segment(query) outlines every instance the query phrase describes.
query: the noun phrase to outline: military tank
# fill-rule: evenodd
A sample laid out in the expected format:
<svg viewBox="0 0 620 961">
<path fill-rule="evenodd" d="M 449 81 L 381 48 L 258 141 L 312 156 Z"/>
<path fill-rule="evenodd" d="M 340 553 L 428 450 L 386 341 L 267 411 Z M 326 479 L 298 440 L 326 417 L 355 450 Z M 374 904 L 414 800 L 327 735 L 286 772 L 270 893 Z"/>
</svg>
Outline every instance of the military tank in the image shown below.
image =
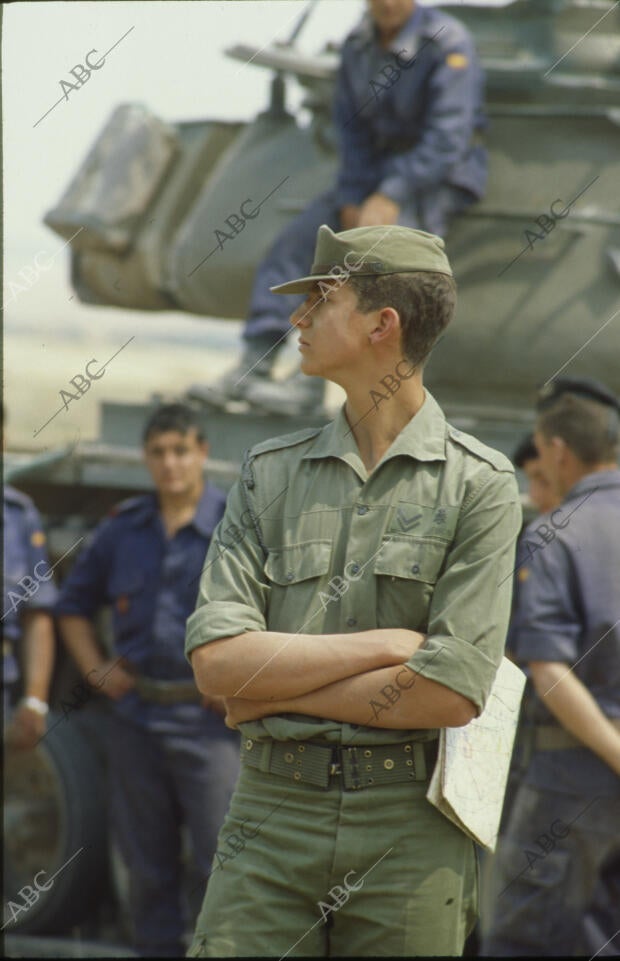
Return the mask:
<svg viewBox="0 0 620 961">
<path fill-rule="evenodd" d="M 455 12 L 474 34 L 486 73 L 490 178 L 486 198 L 454 221 L 446 241 L 460 291 L 455 326 L 431 356 L 427 381 L 453 423 L 509 454 L 531 423 L 534 388 L 561 372 L 598 377 L 620 392 L 620 15 L 614 0 L 515 0 L 500 8 L 459 4 Z M 70 243 L 71 285 L 79 300 L 106 310 L 120 307 L 155 312 L 182 310 L 201 320 L 244 318 L 255 268 L 277 234 L 313 197 L 332 183 L 338 159 L 329 110 L 338 55 L 335 45 L 310 58 L 295 47 L 303 17 L 286 45 L 238 45 L 227 51 L 232 57 L 273 72 L 269 105 L 252 123 L 215 120 L 167 123 L 142 104 L 119 105 L 45 222 Z M 87 932 L 106 930 L 106 905 L 122 902 L 122 883 L 111 861 L 105 833 L 96 731 L 101 705 L 88 705 L 29 756 L 9 757 L 7 778 L 10 824 L 7 890 L 15 890 L 31 876 L 33 849 L 38 867 L 52 873 L 80 844 L 89 850 L 79 870 L 53 891 L 43 893 L 37 909 L 10 926 L 15 933 L 67 932 L 82 924 Z M 154 395 L 140 404 L 103 403 L 98 440 L 43 454 L 7 452 L 7 478 L 34 498 L 47 521 L 53 560 L 57 559 L 118 500 L 150 487 L 135 441 L 148 411 L 164 398 Z M 211 443 L 210 477 L 226 489 L 236 477 L 243 449 L 269 436 L 325 422 L 319 417 L 287 418 L 240 406 L 225 410 L 203 409 Z M 286 86 L 293 78 L 303 86 L 306 123 L 286 108 Z M 56 712 L 77 675 L 65 661 L 54 684 Z"/>
</svg>

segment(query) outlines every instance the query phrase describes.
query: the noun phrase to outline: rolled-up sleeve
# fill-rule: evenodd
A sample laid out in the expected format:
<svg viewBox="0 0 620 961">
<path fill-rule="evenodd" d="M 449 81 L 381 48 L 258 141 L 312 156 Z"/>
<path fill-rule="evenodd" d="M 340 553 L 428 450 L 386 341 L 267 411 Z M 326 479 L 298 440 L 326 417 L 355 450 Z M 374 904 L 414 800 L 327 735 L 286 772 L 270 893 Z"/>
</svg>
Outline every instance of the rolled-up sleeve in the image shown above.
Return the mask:
<svg viewBox="0 0 620 961">
<path fill-rule="evenodd" d="M 195 612 L 187 620 L 185 651 L 187 659 L 194 649 L 217 639 L 239 635 L 246 631 L 265 631 L 270 588 L 264 572 L 264 555 L 238 481 L 229 494 L 225 513 L 215 531 L 205 558 Z"/>
<path fill-rule="evenodd" d="M 521 510 L 515 476 L 508 472 L 494 472 L 475 492 L 466 503 L 457 527 L 454 541 L 447 556 L 444 571 L 437 580 L 430 608 L 426 643 L 407 662 L 413 670 L 459 693 L 471 701 L 480 713 L 483 709 L 503 656 L 511 606 L 515 546 L 521 523 Z"/>
<path fill-rule="evenodd" d="M 106 585 L 108 580 L 113 543 L 110 522 L 105 520 L 91 536 L 89 542 L 77 559 L 67 578 L 62 585 L 54 611 L 57 617 L 70 615 L 92 619 L 100 607 L 108 602 Z"/>
<path fill-rule="evenodd" d="M 28 565 L 29 570 L 33 571 L 37 579 L 38 589 L 34 592 L 32 597 L 25 600 L 25 607 L 32 610 L 52 610 L 56 602 L 58 594 L 53 579 L 52 569 L 49 563 L 41 519 L 38 510 L 32 505 L 27 509 L 25 517 L 25 525 L 27 537 Z M 43 574 L 38 573 L 38 569 L 42 564 L 46 569 Z"/>
</svg>

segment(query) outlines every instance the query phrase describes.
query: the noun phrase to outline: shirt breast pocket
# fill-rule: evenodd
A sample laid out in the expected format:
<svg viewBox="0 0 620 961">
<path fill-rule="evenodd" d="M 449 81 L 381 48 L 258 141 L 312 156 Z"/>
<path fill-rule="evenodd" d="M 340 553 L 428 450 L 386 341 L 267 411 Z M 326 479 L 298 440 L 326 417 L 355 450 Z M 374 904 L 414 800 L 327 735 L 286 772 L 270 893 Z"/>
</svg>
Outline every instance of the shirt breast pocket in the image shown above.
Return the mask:
<svg viewBox="0 0 620 961">
<path fill-rule="evenodd" d="M 298 630 L 316 611 L 321 610 L 318 594 L 322 581 L 329 573 L 332 553 L 332 545 L 330 540 L 313 540 L 280 547 L 270 552 L 265 562 L 264 571 L 271 587 L 268 617 L 268 630 Z"/>
<path fill-rule="evenodd" d="M 401 627 L 413 630 L 425 630 L 428 622 L 428 613 L 435 586 L 444 565 L 449 543 L 421 538 L 392 536 L 386 539 L 375 561 L 374 570 L 377 583 L 378 627 Z"/>
</svg>

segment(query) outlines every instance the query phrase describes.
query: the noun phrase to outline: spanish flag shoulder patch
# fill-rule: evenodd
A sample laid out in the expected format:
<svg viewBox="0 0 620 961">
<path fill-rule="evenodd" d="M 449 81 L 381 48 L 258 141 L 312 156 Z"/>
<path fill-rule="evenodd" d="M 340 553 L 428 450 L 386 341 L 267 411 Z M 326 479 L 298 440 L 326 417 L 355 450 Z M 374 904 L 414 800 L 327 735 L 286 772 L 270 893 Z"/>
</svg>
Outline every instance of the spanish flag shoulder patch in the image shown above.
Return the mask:
<svg viewBox="0 0 620 961">
<path fill-rule="evenodd" d="M 34 531 L 31 535 L 30 539 L 32 546 L 39 547 L 45 544 L 46 540 L 45 535 L 42 531 Z"/>
<path fill-rule="evenodd" d="M 446 59 L 446 64 L 453 69 L 464 69 L 469 63 L 469 58 L 463 53 L 454 52 L 449 54 Z"/>
</svg>

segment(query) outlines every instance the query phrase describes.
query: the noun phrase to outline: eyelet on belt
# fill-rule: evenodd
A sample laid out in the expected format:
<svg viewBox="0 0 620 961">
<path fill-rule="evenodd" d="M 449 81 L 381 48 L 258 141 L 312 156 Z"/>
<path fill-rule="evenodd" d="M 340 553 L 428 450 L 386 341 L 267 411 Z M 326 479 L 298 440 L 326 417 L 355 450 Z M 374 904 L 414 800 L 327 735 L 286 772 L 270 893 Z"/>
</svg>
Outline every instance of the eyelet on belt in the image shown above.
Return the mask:
<svg viewBox="0 0 620 961">
<path fill-rule="evenodd" d="M 298 752 L 302 753 L 305 751 L 305 747 L 303 744 L 299 744 L 297 748 Z"/>
<path fill-rule="evenodd" d="M 384 768 L 387 770 L 392 770 L 394 767 L 394 761 L 390 758 L 386 758 L 383 763 Z"/>
<path fill-rule="evenodd" d="M 372 765 L 371 764 L 367 764 L 366 766 L 366 770 L 369 771 L 373 770 L 372 769 Z"/>
<path fill-rule="evenodd" d="M 371 757 L 372 755 L 372 750 L 368 749 L 367 748 L 364 752 L 364 757 Z"/>
<path fill-rule="evenodd" d="M 286 763 L 290 763 L 294 760 L 294 756 L 291 752 L 287 752 L 284 756 L 284 759 Z"/>
<path fill-rule="evenodd" d="M 412 752 L 412 748 L 411 744 L 406 744 L 404 747 L 404 751 L 408 753 Z"/>
<path fill-rule="evenodd" d="M 297 781 L 299 781 L 301 778 L 301 772 L 297 771 L 295 771 L 293 775 L 293 779 Z"/>
<path fill-rule="evenodd" d="M 248 738 L 245 742 L 245 748 L 248 752 L 249 751 L 253 748 L 253 743 L 252 739 Z"/>
<path fill-rule="evenodd" d="M 409 766 L 413 766 L 413 762 L 411 759 L 407 759 L 406 761 L 406 765 Z"/>
</svg>

